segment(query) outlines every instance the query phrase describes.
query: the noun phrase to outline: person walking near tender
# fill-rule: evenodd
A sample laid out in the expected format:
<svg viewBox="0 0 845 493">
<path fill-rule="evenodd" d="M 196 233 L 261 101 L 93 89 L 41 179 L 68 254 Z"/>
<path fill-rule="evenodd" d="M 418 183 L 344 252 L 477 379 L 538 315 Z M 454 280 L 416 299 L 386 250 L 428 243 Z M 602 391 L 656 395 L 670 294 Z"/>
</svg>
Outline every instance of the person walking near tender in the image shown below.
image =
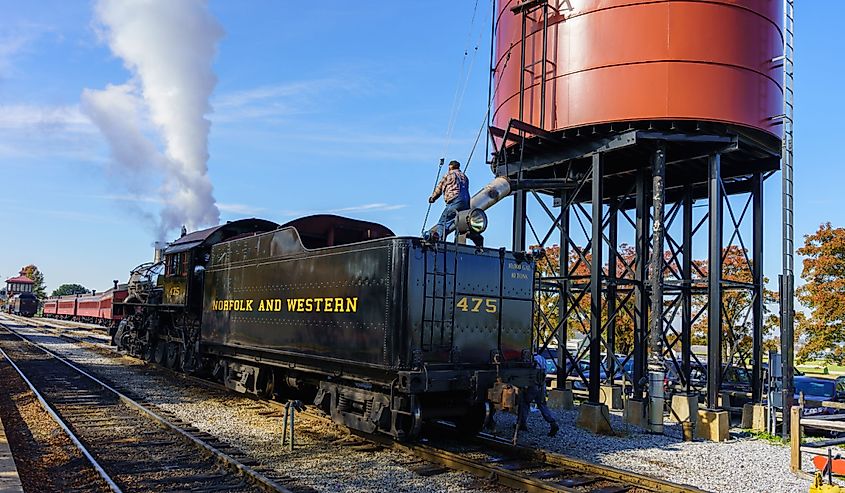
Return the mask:
<svg viewBox="0 0 845 493">
<path fill-rule="evenodd" d="M 518 411 L 518 427 L 520 431 L 528 431 L 527 418 L 530 406 L 532 402 L 536 403 L 537 407 L 540 411 L 544 419 L 550 426 L 550 430 L 547 436 L 554 437 L 559 430 L 559 426 L 556 422 L 555 418 L 549 409 L 546 404 L 546 395 L 545 378 L 542 378 L 540 383 L 530 385 L 523 393 L 522 399 Z M 543 370 L 544 375 L 546 366 L 545 358 L 535 352 L 533 360 L 535 368 Z"/>
<path fill-rule="evenodd" d="M 429 199 L 429 203 L 434 203 L 442 194 L 446 205 L 438 223 L 431 229 L 431 236 L 435 241 L 440 240 L 445 240 L 446 234 L 450 222 L 454 220 L 458 212 L 469 209 L 470 202 L 469 187 L 469 181 L 465 174 L 461 171 L 459 162 L 453 159 L 449 164 L 449 168 L 447 172 L 438 183 Z"/>
</svg>

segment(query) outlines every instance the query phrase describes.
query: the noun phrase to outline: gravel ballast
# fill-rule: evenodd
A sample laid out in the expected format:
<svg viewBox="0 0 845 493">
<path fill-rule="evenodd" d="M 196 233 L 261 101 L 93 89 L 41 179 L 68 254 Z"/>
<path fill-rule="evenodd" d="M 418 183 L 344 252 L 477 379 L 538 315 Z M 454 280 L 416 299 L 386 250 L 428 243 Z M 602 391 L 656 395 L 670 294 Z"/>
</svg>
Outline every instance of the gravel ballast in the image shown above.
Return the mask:
<svg viewBox="0 0 845 493">
<path fill-rule="evenodd" d="M 145 364 L 133 358 L 100 354 L 93 350 L 26 328 L 14 327 L 18 331 L 123 388 L 131 388 L 134 394 L 204 431 L 238 448 L 262 464 L 288 476 L 292 482 L 284 485 L 296 491 L 345 492 L 363 492 L 382 493 L 388 491 L 415 493 L 495 491 L 513 491 L 467 474 L 451 472 L 430 476 L 421 476 L 412 471 L 421 461 L 397 451 L 384 449 L 363 452 L 341 445 L 349 435 L 331 423 L 297 414 L 296 447 L 293 452 L 282 446 L 282 417 L 267 415 L 267 405 L 239 394 L 194 385 L 169 371 Z"/>
<path fill-rule="evenodd" d="M 562 429 L 554 438 L 547 437 L 549 427 L 537 411 L 529 415 L 529 431 L 519 433 L 519 444 L 545 449 L 590 461 L 697 487 L 710 491 L 729 493 L 765 492 L 792 493 L 809 491 L 810 482 L 796 477 L 790 471 L 790 447 L 752 438 L 734 439 L 720 443 L 704 441 L 683 442 L 681 426 L 666 420 L 664 435 L 655 435 L 633 426 L 626 425 L 618 415 L 611 413 L 611 423 L 616 436 L 598 436 L 575 426 L 578 414 L 576 410 L 553 411 Z M 512 416 L 498 416 L 497 421 L 499 435 L 511 437 L 515 420 Z M 811 470 L 806 463 L 804 470 Z"/>
<path fill-rule="evenodd" d="M 50 337 L 42 341 L 122 386 L 131 388 L 140 396 L 199 428 L 236 446 L 265 465 L 284 473 L 298 484 L 320 491 L 396 491 L 417 492 L 510 491 L 466 474 L 451 472 L 429 477 L 417 475 L 411 470 L 419 461 L 395 451 L 359 452 L 338 444 L 348 435 L 331 424 L 303 416 L 297 422 L 297 447 L 292 453 L 281 447 L 281 417 L 267 415 L 266 405 L 241 395 L 193 386 L 166 371 L 127 357 L 99 354 L 93 350 Z M 611 420 L 616 436 L 597 436 L 574 426 L 579 412 L 575 411 L 554 411 L 562 430 L 553 438 L 547 437 L 548 427 L 537 412 L 529 415 L 529 431 L 520 433 L 519 444 L 544 449 L 619 468 L 717 492 L 797 492 L 809 490 L 809 481 L 798 479 L 789 470 L 789 447 L 751 438 L 733 439 L 723 443 L 682 441 L 681 427 L 667 421 L 665 435 L 652 435 L 638 428 L 624 424 L 618 415 L 612 413 Z M 500 436 L 512 437 L 514 416 L 501 414 L 496 416 Z"/>
</svg>

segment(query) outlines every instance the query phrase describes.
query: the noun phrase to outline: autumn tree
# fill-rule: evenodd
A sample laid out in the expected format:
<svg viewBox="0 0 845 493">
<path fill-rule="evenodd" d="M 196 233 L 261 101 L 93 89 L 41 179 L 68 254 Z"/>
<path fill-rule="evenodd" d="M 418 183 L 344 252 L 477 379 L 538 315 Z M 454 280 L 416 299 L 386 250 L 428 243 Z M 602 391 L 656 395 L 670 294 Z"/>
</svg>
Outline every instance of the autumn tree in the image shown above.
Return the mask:
<svg viewBox="0 0 845 493">
<path fill-rule="evenodd" d="M 20 272 L 21 275 L 28 278 L 33 281 L 33 293 L 36 295 L 38 299 L 43 300 L 46 296 L 46 289 L 43 275 L 35 264 L 31 264 L 22 268 Z"/>
<path fill-rule="evenodd" d="M 722 353 L 729 357 L 733 355 L 749 355 L 753 344 L 753 311 L 754 291 L 746 287 L 753 285 L 753 273 L 751 260 L 747 250 L 736 245 L 722 249 L 722 278 L 726 283 L 722 296 L 722 325 L 729 330 L 722 329 Z M 767 334 L 773 334 L 779 325 L 779 317 L 768 307 L 778 302 L 778 292 L 764 288 L 769 279 L 763 278 L 763 317 L 764 347 L 774 347 L 772 336 L 766 337 Z M 709 321 L 706 310 L 697 320 L 693 328 L 693 342 L 701 344 L 706 342 L 707 329 Z M 694 312 L 702 309 L 707 302 L 707 296 L 694 296 Z M 698 268 L 705 278 L 708 274 L 709 269 L 706 261 L 698 261 Z"/>
<path fill-rule="evenodd" d="M 86 294 L 91 292 L 87 288 L 79 284 L 71 283 L 67 283 L 61 285 L 52 292 L 51 296 L 55 297 L 60 296 L 80 294 Z"/>
<path fill-rule="evenodd" d="M 591 295 L 584 291 L 589 282 L 589 265 L 592 259 L 591 253 L 574 248 L 569 252 L 568 267 L 568 274 L 560 272 L 560 247 L 555 245 L 545 248 L 543 256 L 537 261 L 536 272 L 542 283 L 538 289 L 536 301 L 538 310 L 535 329 L 543 341 L 556 334 L 560 313 L 559 306 L 561 277 L 568 277 L 570 293 L 570 308 L 566 323 L 567 338 L 589 334 Z M 632 316 L 635 311 L 634 304 L 635 300 L 629 289 L 619 289 L 616 295 L 617 309 L 615 317 L 615 350 L 620 353 L 629 353 L 633 347 L 634 322 Z M 629 277 L 635 256 L 633 247 L 622 244 L 620 249 L 616 264 L 616 274 L 619 279 Z M 608 323 L 607 296 L 605 291 L 603 298 L 602 326 Z M 603 267 L 607 275 L 607 264 Z"/>
<path fill-rule="evenodd" d="M 796 313 L 796 333 L 802 343 L 796 356 L 798 360 L 823 359 L 830 363 L 843 364 L 845 360 L 845 228 L 833 228 L 830 223 L 825 223 L 813 234 L 805 236 L 804 246 L 797 250 L 798 254 L 804 256 L 802 278 L 806 283 L 796 290 L 798 300 L 810 310 L 808 314 Z"/>
</svg>

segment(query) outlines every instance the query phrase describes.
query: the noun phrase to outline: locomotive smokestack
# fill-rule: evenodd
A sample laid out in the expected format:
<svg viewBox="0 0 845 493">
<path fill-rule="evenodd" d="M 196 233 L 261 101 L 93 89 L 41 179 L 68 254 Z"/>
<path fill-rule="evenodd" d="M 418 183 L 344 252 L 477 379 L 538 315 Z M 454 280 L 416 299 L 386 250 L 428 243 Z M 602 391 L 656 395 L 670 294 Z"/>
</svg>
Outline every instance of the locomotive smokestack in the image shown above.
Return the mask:
<svg viewBox="0 0 845 493">
<path fill-rule="evenodd" d="M 117 290 L 118 288 L 118 280 L 113 280 L 113 286 L 114 290 Z"/>
<path fill-rule="evenodd" d="M 154 245 L 154 263 L 158 263 L 162 261 L 163 255 L 163 249 L 164 251 L 163 244 L 160 242 L 155 242 Z M 115 286 L 117 286 L 117 281 L 115 281 Z"/>
</svg>

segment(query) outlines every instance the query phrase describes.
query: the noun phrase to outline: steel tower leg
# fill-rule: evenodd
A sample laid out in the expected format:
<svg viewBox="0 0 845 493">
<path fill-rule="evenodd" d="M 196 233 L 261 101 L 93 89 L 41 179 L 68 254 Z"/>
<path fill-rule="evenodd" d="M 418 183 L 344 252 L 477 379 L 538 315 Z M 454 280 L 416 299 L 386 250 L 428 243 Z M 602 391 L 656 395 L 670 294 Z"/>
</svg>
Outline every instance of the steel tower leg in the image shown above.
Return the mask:
<svg viewBox="0 0 845 493">
<path fill-rule="evenodd" d="M 602 320 L 602 293 L 603 263 L 602 259 L 603 241 L 603 156 L 600 152 L 592 155 L 592 222 L 590 276 L 590 360 L 589 364 L 590 372 L 588 387 L 589 393 L 588 398 L 589 402 L 598 404 L 600 395 L 600 383 Z"/>
<path fill-rule="evenodd" d="M 665 368 L 663 362 L 664 312 L 663 308 L 664 262 L 664 244 L 665 226 L 664 222 L 665 202 L 665 181 L 666 147 L 665 142 L 659 141 L 654 152 L 652 162 L 653 192 L 653 231 L 651 257 L 651 269 L 649 283 L 651 290 L 651 313 L 649 343 L 649 428 L 653 433 L 663 433 L 664 387 Z"/>
<path fill-rule="evenodd" d="M 608 278 L 606 292 L 607 313 L 606 342 L 607 351 L 606 368 L 608 380 L 608 384 L 614 384 L 617 364 L 615 355 L 616 351 L 616 319 L 618 315 L 616 314 L 617 304 L 617 275 L 618 221 L 616 206 L 615 204 L 611 206 L 609 213 L 608 236 L 609 243 L 608 254 Z"/>
<path fill-rule="evenodd" d="M 526 198 L 526 193 L 523 189 L 514 193 L 513 229 L 512 246 L 512 251 L 524 252 L 526 248 Z"/>
<path fill-rule="evenodd" d="M 761 402 L 762 394 L 763 326 L 764 320 L 763 309 L 764 305 L 763 262 L 763 180 L 760 172 L 756 172 L 752 179 L 752 217 L 753 224 L 752 253 L 753 283 L 754 287 L 752 313 L 753 324 L 752 345 L 752 401 L 756 403 Z"/>
<path fill-rule="evenodd" d="M 558 347 L 558 358 L 556 388 L 561 390 L 565 388 L 565 383 L 568 374 L 567 339 L 568 324 L 569 282 L 569 216 L 570 212 L 568 200 L 568 194 L 566 190 L 561 190 L 560 195 L 561 207 L 560 226 L 559 275 L 562 279 L 560 283 L 560 295 L 558 303 L 559 320 Z"/>
<path fill-rule="evenodd" d="M 721 300 L 722 256 L 723 199 L 722 188 L 720 154 L 710 155 L 708 162 L 709 238 L 708 267 L 708 327 L 707 331 L 708 353 L 707 404 L 709 408 L 716 409 L 718 404 L 718 396 L 721 385 L 722 365 L 721 345 L 722 339 Z"/>
<path fill-rule="evenodd" d="M 685 387 L 685 392 L 690 393 L 692 389 L 690 380 L 691 372 L 691 364 L 692 308 L 692 239 L 693 217 L 692 210 L 693 206 L 692 191 L 691 185 L 687 184 L 684 188 L 682 230 L 682 272 L 683 282 L 682 295 L 681 347 L 682 355 L 682 381 Z"/>
<path fill-rule="evenodd" d="M 649 338 L 649 344 L 650 356 L 649 361 L 650 371 L 663 371 L 662 359 L 663 355 L 663 320 L 664 246 L 665 224 L 664 226 L 665 192 L 664 186 L 666 157 L 664 142 L 659 142 L 653 156 L 652 164 L 653 188 L 653 231 L 651 255 L 651 267 L 649 282 L 651 292 L 651 314 Z"/>
<path fill-rule="evenodd" d="M 644 396 L 644 388 L 643 381 L 646 374 L 647 360 L 649 297 L 647 286 L 649 247 L 649 191 L 648 168 L 643 168 L 637 173 L 636 194 L 636 215 L 635 250 L 636 260 L 635 283 L 635 294 L 636 312 L 633 342 L 633 375 L 635 396 L 641 400 Z"/>
</svg>

